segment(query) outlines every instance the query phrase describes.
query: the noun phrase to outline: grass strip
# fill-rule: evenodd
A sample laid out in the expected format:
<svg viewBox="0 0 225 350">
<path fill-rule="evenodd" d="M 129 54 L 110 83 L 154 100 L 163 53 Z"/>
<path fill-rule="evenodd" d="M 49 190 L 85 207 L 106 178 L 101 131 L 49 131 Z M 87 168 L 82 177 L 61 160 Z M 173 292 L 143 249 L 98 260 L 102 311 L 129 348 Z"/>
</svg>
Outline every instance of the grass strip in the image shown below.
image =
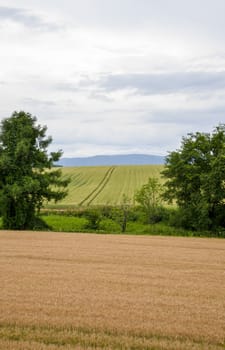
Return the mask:
<svg viewBox="0 0 225 350">
<path fill-rule="evenodd" d="M 9 344 L 12 343 L 12 347 L 8 346 L 8 349 L 13 349 L 16 341 L 17 345 L 27 342 L 35 344 L 32 349 L 39 349 L 41 344 L 41 349 L 48 349 L 49 346 L 54 345 L 63 348 L 96 349 L 121 350 L 185 350 L 202 350 L 206 349 L 211 350 L 218 350 L 225 349 L 225 343 L 221 343 L 209 342 L 205 340 L 192 339 L 184 337 L 172 336 L 167 336 L 151 334 L 143 334 L 139 333 L 114 331 L 91 328 L 84 328 L 64 327 L 37 325 L 0 324 L 0 350 L 5 342 Z"/>
</svg>

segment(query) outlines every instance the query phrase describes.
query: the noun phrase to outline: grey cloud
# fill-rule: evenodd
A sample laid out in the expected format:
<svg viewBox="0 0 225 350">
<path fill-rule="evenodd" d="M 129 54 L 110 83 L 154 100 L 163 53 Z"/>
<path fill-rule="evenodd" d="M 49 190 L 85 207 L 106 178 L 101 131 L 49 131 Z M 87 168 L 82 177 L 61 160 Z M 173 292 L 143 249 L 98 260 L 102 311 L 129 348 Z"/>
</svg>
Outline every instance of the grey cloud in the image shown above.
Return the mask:
<svg viewBox="0 0 225 350">
<path fill-rule="evenodd" d="M 86 91 L 92 91 L 91 98 L 102 99 L 109 101 L 110 97 L 104 94 L 107 93 L 123 90 L 131 90 L 133 94 L 149 95 L 183 93 L 185 92 L 198 94 L 199 99 L 208 99 L 207 94 L 209 96 L 216 91 L 225 89 L 225 71 L 216 72 L 198 71 L 192 71 L 188 72 L 156 73 L 150 73 L 113 74 L 103 75 L 96 79 L 85 78 L 76 83 L 68 82 L 61 82 L 55 87 L 60 90 L 77 92 Z"/>
<path fill-rule="evenodd" d="M 169 123 L 173 124 L 173 123 L 181 125 L 188 124 L 196 125 L 196 123 L 200 123 L 204 126 L 208 124 L 212 125 L 216 125 L 220 123 L 224 119 L 225 113 L 225 105 L 222 109 L 222 107 L 207 109 L 202 109 L 180 110 L 158 110 L 142 116 L 141 119 L 144 122 L 158 124 Z"/>
<path fill-rule="evenodd" d="M 30 98 L 24 98 L 23 101 L 23 103 L 30 105 L 34 107 L 50 107 L 55 106 L 57 105 L 55 101 L 46 100 L 42 100 Z"/>
<path fill-rule="evenodd" d="M 94 100 L 98 100 L 104 102 L 112 102 L 113 100 L 112 98 L 107 96 L 108 95 L 100 91 L 96 91 L 95 84 L 97 83 L 89 79 L 85 79 L 87 80 L 81 80 L 80 82 L 76 83 L 58 83 L 56 86 L 57 89 L 60 90 L 77 93 L 83 92 L 84 93 L 86 92 L 89 98 Z"/>
<path fill-rule="evenodd" d="M 59 82 L 56 86 L 56 87 L 58 90 L 71 91 L 75 91 L 75 92 L 79 91 L 84 90 L 84 91 L 91 87 L 92 87 L 98 82 L 91 79 L 87 76 L 81 76 L 81 78 L 79 81 L 75 82 L 68 81 L 64 82 Z"/>
<path fill-rule="evenodd" d="M 104 102 L 113 102 L 113 99 L 109 97 L 105 94 L 96 92 L 93 92 L 88 96 L 92 99 L 98 100 Z"/>
<path fill-rule="evenodd" d="M 113 91 L 128 89 L 133 90 L 140 94 L 152 95 L 159 94 L 166 94 L 184 92 L 194 92 L 198 93 L 202 91 L 215 92 L 215 90 L 224 89 L 225 87 L 225 71 L 220 72 L 187 72 L 183 73 L 181 72 L 154 74 L 127 74 L 109 75 L 103 78 L 98 81 L 98 87 L 104 91 L 112 92 Z"/>
<path fill-rule="evenodd" d="M 65 12 L 69 8 L 71 18 L 77 23 L 94 26 L 100 26 L 118 28 L 131 26 L 135 28 L 142 26 L 151 26 L 156 23 L 167 28 L 176 26 L 181 32 L 185 28 L 189 30 L 191 26 L 199 31 L 199 27 L 204 29 L 208 27 L 214 32 L 221 31 L 221 36 L 223 35 L 224 23 L 224 15 L 225 7 L 224 0 L 191 0 L 187 1 L 173 0 L 168 1 L 162 0 L 116 0 L 112 1 L 98 0 L 73 0 L 64 0 L 62 5 L 62 0 L 47 0 L 52 7 L 63 7 Z"/>
<path fill-rule="evenodd" d="M 79 89 L 79 84 L 71 83 L 67 82 L 63 83 L 65 82 L 60 82 L 58 83 L 57 83 L 55 87 L 56 87 L 57 90 L 67 91 L 76 92 L 80 91 L 82 89 Z"/>
<path fill-rule="evenodd" d="M 57 30 L 61 28 L 60 26 L 54 23 L 51 23 L 47 22 L 39 16 L 36 15 L 29 12 L 24 9 L 20 8 L 16 8 L 6 7 L 0 6 L 0 19 L 3 20 L 10 20 L 21 24 L 25 26 L 26 27 L 43 30 Z"/>
</svg>

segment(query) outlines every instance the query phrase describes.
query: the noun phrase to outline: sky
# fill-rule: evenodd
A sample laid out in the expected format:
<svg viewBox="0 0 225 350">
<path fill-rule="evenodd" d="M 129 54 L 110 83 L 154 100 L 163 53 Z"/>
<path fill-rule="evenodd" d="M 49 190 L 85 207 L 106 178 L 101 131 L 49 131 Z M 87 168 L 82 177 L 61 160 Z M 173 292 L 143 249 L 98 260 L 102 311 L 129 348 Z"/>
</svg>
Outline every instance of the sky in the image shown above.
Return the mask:
<svg viewBox="0 0 225 350">
<path fill-rule="evenodd" d="M 48 126 L 48 134 L 54 138 L 50 150 L 62 149 L 65 157 L 77 157 L 112 154 L 147 154 L 164 155 L 180 147 L 181 138 L 191 132 L 210 132 L 220 123 L 225 123 L 225 0 L 219 0 L 56 0 L 0 0 L 0 119 L 7 118 L 15 111 L 23 110 L 37 117 L 39 124 Z"/>
</svg>

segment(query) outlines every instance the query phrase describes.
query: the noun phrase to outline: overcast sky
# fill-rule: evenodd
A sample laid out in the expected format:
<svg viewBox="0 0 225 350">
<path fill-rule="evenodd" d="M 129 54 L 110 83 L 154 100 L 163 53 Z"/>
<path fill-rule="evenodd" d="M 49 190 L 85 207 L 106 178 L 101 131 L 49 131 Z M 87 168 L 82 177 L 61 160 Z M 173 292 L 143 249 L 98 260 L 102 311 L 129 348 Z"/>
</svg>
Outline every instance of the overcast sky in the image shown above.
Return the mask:
<svg viewBox="0 0 225 350">
<path fill-rule="evenodd" d="M 0 118 L 9 117 L 14 110 L 23 110 L 37 116 L 39 123 L 48 127 L 48 134 L 53 136 L 52 150 L 63 149 L 65 156 L 88 156 L 100 154 L 113 154 L 142 153 L 163 155 L 179 147 L 182 136 L 190 132 L 202 131 L 207 132 L 220 123 L 225 123 L 225 0 L 62 0 L 0 0 Z"/>
</svg>

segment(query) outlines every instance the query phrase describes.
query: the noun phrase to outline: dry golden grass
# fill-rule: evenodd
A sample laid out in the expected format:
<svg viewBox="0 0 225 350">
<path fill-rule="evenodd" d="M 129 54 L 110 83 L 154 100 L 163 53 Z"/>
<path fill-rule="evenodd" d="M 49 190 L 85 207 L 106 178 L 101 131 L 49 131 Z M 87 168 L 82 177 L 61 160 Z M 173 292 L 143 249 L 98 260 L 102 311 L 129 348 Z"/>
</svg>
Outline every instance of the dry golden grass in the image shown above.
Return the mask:
<svg viewBox="0 0 225 350">
<path fill-rule="evenodd" d="M 178 349 L 225 349 L 225 241 L 217 239 L 177 238 L 133 236 L 24 232 L 10 232 L 0 231 L 0 349 L 38 350 L 85 349 Z"/>
</svg>

